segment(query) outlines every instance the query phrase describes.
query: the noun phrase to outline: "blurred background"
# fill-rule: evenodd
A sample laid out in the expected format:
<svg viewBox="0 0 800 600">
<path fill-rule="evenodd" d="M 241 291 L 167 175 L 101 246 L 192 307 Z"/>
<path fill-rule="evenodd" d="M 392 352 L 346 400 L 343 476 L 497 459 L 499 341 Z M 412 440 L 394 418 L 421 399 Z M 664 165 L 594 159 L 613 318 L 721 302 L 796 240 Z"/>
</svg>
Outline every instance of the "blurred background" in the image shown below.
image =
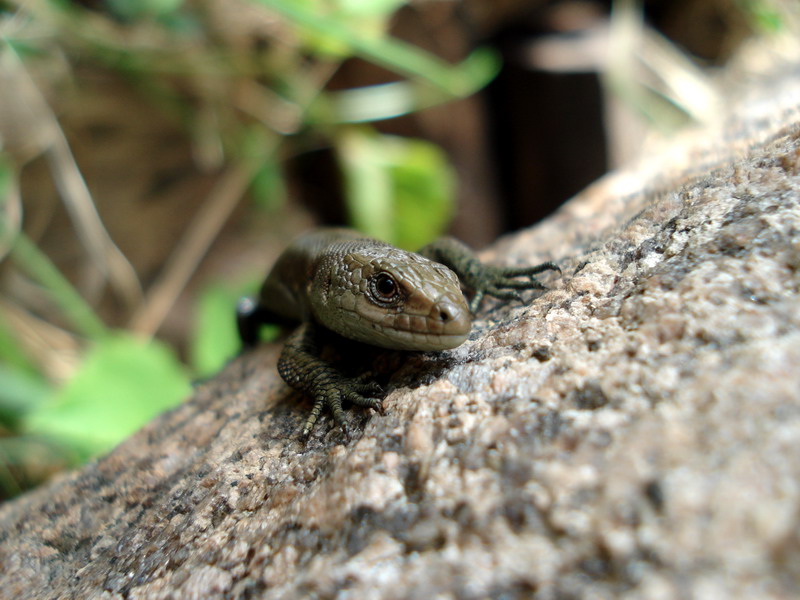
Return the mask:
<svg viewBox="0 0 800 600">
<path fill-rule="evenodd" d="M 192 382 L 211 376 L 238 352 L 233 313 L 237 297 L 255 291 L 278 253 L 299 233 L 318 224 L 345 224 L 412 250 L 449 231 L 478 249 L 506 232 L 532 225 L 609 170 L 637 159 L 651 143 L 716 118 L 725 102 L 716 80 L 747 43 L 796 52 L 800 31 L 797 0 L 87 0 L 0 0 L 0 499 L 11 497 L 65 469 L 106 451 L 157 414 L 189 397 Z"/>
</svg>

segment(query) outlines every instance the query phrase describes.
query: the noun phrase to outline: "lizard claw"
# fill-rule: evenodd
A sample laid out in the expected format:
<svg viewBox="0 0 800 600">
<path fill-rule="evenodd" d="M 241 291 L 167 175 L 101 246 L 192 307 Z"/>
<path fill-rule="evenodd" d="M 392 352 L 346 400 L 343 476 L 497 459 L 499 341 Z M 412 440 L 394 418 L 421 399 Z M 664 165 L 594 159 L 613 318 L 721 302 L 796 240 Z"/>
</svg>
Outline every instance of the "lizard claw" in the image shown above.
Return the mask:
<svg viewBox="0 0 800 600">
<path fill-rule="evenodd" d="M 356 392 L 352 391 L 346 394 L 346 397 L 351 403 L 355 405 L 367 408 L 371 408 L 383 414 L 382 401 L 378 398 L 366 396 Z"/>
<path fill-rule="evenodd" d="M 359 395 L 372 397 L 379 396 L 383 396 L 385 393 L 383 388 L 379 383 L 372 381 L 374 382 L 362 383 L 358 384 L 354 386 L 355 390 Z M 357 404 L 359 402 L 353 402 Z"/>
<path fill-rule="evenodd" d="M 346 421 L 340 424 L 341 431 L 346 443 L 349 443 L 352 439 L 351 431 L 350 427 Z"/>
<path fill-rule="evenodd" d="M 356 380 L 342 380 L 337 388 L 324 388 L 319 390 L 311 411 L 303 427 L 301 437 L 307 440 L 323 409 L 328 408 L 332 413 L 334 420 L 340 427 L 344 436 L 348 442 L 352 439 L 351 430 L 342 405 L 343 399 L 354 405 L 372 409 L 383 416 L 384 412 L 382 400 L 374 396 L 381 396 L 385 394 L 383 389 L 377 382 L 360 382 Z"/>
<path fill-rule="evenodd" d="M 535 279 L 535 275 L 544 271 L 551 270 L 561 271 L 558 266 L 551 262 L 546 262 L 539 265 L 528 267 L 499 267 L 492 265 L 480 264 L 480 273 L 476 278 L 475 293 L 470 303 L 470 310 L 475 314 L 483 297 L 487 295 L 503 300 L 524 301 L 519 291 L 528 290 L 539 290 L 547 288 Z M 516 279 L 524 276 L 526 280 Z"/>
<path fill-rule="evenodd" d="M 301 437 L 304 441 L 308 440 L 311 431 L 318 418 L 325 403 L 324 398 L 317 398 L 315 401 L 311 411 L 304 424 Z"/>
</svg>

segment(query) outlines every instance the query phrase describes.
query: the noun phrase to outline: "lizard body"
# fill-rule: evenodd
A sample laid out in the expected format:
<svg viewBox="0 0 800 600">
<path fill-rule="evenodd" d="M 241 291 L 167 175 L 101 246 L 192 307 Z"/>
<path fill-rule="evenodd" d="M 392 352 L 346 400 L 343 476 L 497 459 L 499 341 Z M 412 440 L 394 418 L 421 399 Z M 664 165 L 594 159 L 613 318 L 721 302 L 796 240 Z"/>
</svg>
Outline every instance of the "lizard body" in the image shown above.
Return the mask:
<svg viewBox="0 0 800 600">
<path fill-rule="evenodd" d="M 345 377 L 334 366 L 320 358 L 320 338 L 325 329 L 365 344 L 397 350 L 431 351 L 455 348 L 465 341 L 471 328 L 472 314 L 485 294 L 504 299 L 520 299 L 518 290 L 545 288 L 532 277 L 546 270 L 559 270 L 555 264 L 548 262 L 533 267 L 505 268 L 482 264 L 466 246 L 452 238 L 444 238 L 425 247 L 418 253 L 408 252 L 350 230 L 323 228 L 301 236 L 287 248 L 274 265 L 261 288 L 256 303 L 244 299 L 238 310 L 239 332 L 245 347 L 257 343 L 259 326 L 264 323 L 301 323 L 287 340 L 278 363 L 279 373 L 287 384 L 314 399 L 314 406 L 302 432 L 307 436 L 325 405 L 330 408 L 337 423 L 348 433 L 341 401 L 382 411 L 381 388 L 375 383 Z M 474 291 L 470 306 L 464 298 L 460 283 Z"/>
</svg>

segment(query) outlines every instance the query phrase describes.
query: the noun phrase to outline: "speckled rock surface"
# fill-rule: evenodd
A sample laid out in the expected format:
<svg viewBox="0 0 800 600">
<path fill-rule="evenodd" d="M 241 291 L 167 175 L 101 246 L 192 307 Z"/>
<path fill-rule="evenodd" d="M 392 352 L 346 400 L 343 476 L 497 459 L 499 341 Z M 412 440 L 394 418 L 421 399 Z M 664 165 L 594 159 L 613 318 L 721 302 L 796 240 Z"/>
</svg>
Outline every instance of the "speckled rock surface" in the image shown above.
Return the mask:
<svg viewBox="0 0 800 600">
<path fill-rule="evenodd" d="M 305 447 L 295 435 L 306 414 L 275 373 L 277 346 L 264 347 L 235 361 L 184 405 L 155 421 L 104 459 L 0 508 L 0 596 L 7 598 L 189 599 L 196 598 L 529 598 L 546 599 L 800 598 L 800 125 L 800 93 L 779 106 L 732 118 L 703 143 L 732 153 L 707 163 L 690 161 L 691 153 L 661 155 L 636 171 L 614 175 L 577 198 L 550 222 L 499 243 L 495 255 L 510 263 L 533 263 L 553 257 L 564 267 L 564 278 L 548 278 L 551 290 L 523 306 L 488 305 L 467 344 L 445 354 L 396 357 L 383 417 L 351 410 L 360 433 L 347 444 L 325 417 Z M 664 156 L 684 158 L 682 167 Z"/>
</svg>

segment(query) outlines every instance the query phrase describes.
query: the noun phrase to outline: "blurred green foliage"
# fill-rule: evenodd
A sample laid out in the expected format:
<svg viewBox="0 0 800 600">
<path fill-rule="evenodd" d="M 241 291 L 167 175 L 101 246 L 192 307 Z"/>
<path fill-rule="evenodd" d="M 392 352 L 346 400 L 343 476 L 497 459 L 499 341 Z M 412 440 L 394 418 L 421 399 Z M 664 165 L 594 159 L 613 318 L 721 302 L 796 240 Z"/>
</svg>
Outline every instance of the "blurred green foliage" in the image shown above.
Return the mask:
<svg viewBox="0 0 800 600">
<path fill-rule="evenodd" d="M 151 18 L 168 17 L 180 8 L 184 0 L 106 0 L 107 8 L 121 19 L 130 20 L 136 20 L 146 18 Z"/>
<path fill-rule="evenodd" d="M 407 248 L 417 248 L 441 234 L 454 210 L 454 177 L 443 151 L 427 142 L 378 134 L 369 122 L 393 117 L 469 95 L 490 81 L 500 68 L 497 56 L 487 49 L 478 49 L 456 66 L 387 34 L 391 17 L 407 0 L 251 0 L 252 5 L 270 13 L 294 38 L 294 45 L 281 40 L 259 57 L 243 54 L 217 35 L 201 3 L 178 0 L 107 0 L 94 11 L 66 0 L 48 0 L 40 3 L 10 2 L 0 4 L 0 52 L 13 52 L 20 62 L 62 55 L 68 61 L 94 62 L 121 73 L 161 109 L 179 118 L 205 164 L 235 163 L 252 165 L 249 192 L 258 210 L 277 211 L 287 200 L 282 161 L 298 138 L 322 140 L 336 152 L 346 186 L 347 206 L 353 226 Z M 233 309 L 241 292 L 255 289 L 264 273 L 253 273 L 248 286 L 224 281 L 211 285 L 199 296 L 187 367 L 161 341 L 143 341 L 124 331 L 112 331 L 45 254 L 9 218 L 10 211 L 0 211 L 0 256 L 42 292 L 56 311 L 57 328 L 71 336 L 81 353 L 77 367 L 65 383 L 51 378 L 4 320 L 0 307 L 0 499 L 18 492 L 36 478 L 30 471 L 44 474 L 106 452 L 161 411 L 174 406 L 190 393 L 190 378 L 211 375 L 238 351 Z M 354 56 L 393 71 L 399 79 L 391 83 L 341 91 L 327 91 L 325 83 L 341 62 Z M 230 108 L 224 90 L 201 95 L 210 80 L 245 77 L 268 110 L 245 115 Z M 0 151 L 0 209 L 13 205 L 17 188 L 14 161 Z"/>
<path fill-rule="evenodd" d="M 46 402 L 42 403 L 25 417 L 25 429 L 28 433 L 42 435 L 54 440 L 69 448 L 78 460 L 84 460 L 108 450 L 160 412 L 177 404 L 190 393 L 186 369 L 178 362 L 170 348 L 156 340 L 144 342 L 124 333 L 116 333 L 105 337 L 91 345 L 75 375 Z"/>
<path fill-rule="evenodd" d="M 372 129 L 352 128 L 337 138 L 337 149 L 346 183 L 346 196 L 351 221 L 356 228 L 382 239 L 390 240 L 400 247 L 416 250 L 442 233 L 452 215 L 455 178 L 442 151 L 427 141 L 376 134 Z"/>
<path fill-rule="evenodd" d="M 782 31 L 786 25 L 786 19 L 789 12 L 787 6 L 785 6 L 787 0 L 738 0 L 744 13 L 753 28 L 769 34 L 773 34 Z"/>
</svg>

